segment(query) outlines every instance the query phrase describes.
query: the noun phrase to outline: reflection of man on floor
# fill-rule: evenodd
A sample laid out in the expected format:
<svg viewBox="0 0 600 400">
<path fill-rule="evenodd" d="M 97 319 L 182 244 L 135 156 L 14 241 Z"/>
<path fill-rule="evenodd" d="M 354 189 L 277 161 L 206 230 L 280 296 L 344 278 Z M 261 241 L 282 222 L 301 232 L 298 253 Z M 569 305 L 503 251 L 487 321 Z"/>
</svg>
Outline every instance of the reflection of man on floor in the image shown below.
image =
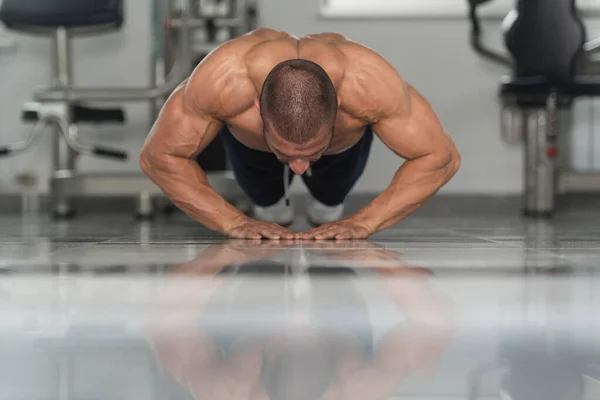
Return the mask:
<svg viewBox="0 0 600 400">
<path fill-rule="evenodd" d="M 404 267 L 380 269 L 386 276 L 384 280 L 376 276 L 372 279 L 382 286 L 406 319 L 386 333 L 377 346 L 373 345 L 372 325 L 365 300 L 356 285 L 357 277 L 355 270 L 344 267 L 310 267 L 303 273 L 311 294 L 302 299 L 295 298 L 293 311 L 286 313 L 285 304 L 291 302 L 290 295 L 294 286 L 303 282 L 291 284 L 284 279 L 288 266 L 272 261 L 243 261 L 270 257 L 278 250 L 235 244 L 213 246 L 196 261 L 173 269 L 172 276 L 193 277 L 205 290 L 197 291 L 190 285 L 190 296 L 187 301 L 175 284 L 175 292 L 166 296 L 160 315 L 185 308 L 203 315 L 188 325 L 166 326 L 158 320 L 151 336 L 152 346 L 160 362 L 171 375 L 198 399 L 235 399 L 286 400 L 305 399 L 352 400 L 383 399 L 392 394 L 399 382 L 413 373 L 431 370 L 435 368 L 451 335 L 452 329 L 452 313 L 447 301 L 428 284 L 431 274 L 423 270 Z M 362 258 L 390 260 L 390 253 L 383 250 L 371 249 L 356 255 Z M 257 287 L 256 274 L 263 273 L 275 279 L 263 287 Z M 335 248 L 326 251 L 329 258 L 343 255 L 348 259 L 349 251 L 335 254 Z M 240 322 L 238 317 L 248 317 L 248 321 Z M 335 279 L 323 279 L 324 274 Z M 169 303 L 177 297 L 179 303 Z M 267 316 L 267 324 L 260 316 Z M 335 295 L 331 294 L 333 284 Z"/>
</svg>

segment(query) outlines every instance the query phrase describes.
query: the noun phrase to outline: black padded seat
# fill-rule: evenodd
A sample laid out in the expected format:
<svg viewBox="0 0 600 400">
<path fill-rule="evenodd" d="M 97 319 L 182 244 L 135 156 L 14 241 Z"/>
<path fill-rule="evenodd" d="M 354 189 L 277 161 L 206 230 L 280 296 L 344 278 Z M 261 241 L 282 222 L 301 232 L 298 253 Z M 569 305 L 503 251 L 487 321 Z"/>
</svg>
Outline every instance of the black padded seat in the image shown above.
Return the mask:
<svg viewBox="0 0 600 400">
<path fill-rule="evenodd" d="M 501 95 L 514 97 L 519 105 L 524 106 L 545 107 L 551 93 L 557 93 L 559 105 L 570 105 L 573 99 L 588 96 L 595 97 L 600 95 L 600 79 L 587 79 L 576 75 L 577 62 L 583 54 L 583 48 L 586 41 L 586 30 L 576 7 L 576 0 L 551 0 L 552 6 L 547 5 L 548 0 L 519 0 L 517 4 L 517 13 L 506 21 L 508 25 L 505 34 L 505 42 L 513 60 L 513 75 L 502 80 Z"/>
<path fill-rule="evenodd" d="M 70 28 L 79 28 L 101 26 L 111 26 L 117 28 L 123 24 L 123 0 L 1 0 L 0 5 L 0 20 L 10 29 L 43 28 L 49 29 L 61 27 Z"/>
<path fill-rule="evenodd" d="M 520 0 L 517 4 L 517 15 L 505 32 L 505 43 L 512 56 L 514 64 L 514 75 L 518 77 L 533 76 L 542 76 L 547 78 L 569 81 L 575 74 L 576 61 L 581 57 L 586 39 L 586 30 L 576 7 L 575 0 Z"/>
<path fill-rule="evenodd" d="M 559 95 L 575 97 L 600 97 L 600 79 L 591 77 L 576 77 L 575 79 L 567 81 L 549 79 L 542 77 L 529 77 L 517 78 L 508 76 L 502 78 L 501 85 L 501 93 L 506 94 L 542 96 L 545 98 L 551 93 L 555 92 Z"/>
</svg>

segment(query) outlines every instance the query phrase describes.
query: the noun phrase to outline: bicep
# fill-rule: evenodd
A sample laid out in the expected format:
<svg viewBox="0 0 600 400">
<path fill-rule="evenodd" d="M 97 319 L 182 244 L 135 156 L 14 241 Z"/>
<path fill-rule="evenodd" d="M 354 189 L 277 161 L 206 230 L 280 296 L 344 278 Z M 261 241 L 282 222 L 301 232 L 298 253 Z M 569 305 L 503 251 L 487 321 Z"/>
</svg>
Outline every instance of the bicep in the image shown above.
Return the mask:
<svg viewBox="0 0 600 400">
<path fill-rule="evenodd" d="M 410 160 L 433 154 L 452 153 L 453 145 L 449 137 L 446 133 L 438 117 L 429 103 L 418 91 L 408 84 L 404 84 L 397 89 L 398 104 L 391 113 L 385 116 L 374 125 L 374 130 L 378 136 L 390 149 L 403 158 Z"/>
</svg>

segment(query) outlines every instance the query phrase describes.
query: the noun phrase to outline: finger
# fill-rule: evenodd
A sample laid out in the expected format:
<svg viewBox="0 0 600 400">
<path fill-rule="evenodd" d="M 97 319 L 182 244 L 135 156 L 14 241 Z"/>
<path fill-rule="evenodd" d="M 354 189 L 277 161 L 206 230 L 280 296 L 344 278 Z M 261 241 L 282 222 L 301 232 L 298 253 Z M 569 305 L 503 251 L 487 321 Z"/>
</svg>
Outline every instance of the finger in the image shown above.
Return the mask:
<svg viewBox="0 0 600 400">
<path fill-rule="evenodd" d="M 330 226 L 331 228 L 331 224 L 323 224 L 323 225 L 309 229 L 309 230 L 304 232 L 304 234 L 308 234 L 311 235 L 315 233 L 329 228 Z"/>
<path fill-rule="evenodd" d="M 257 231 L 248 229 L 249 230 L 244 231 L 244 234 L 242 238 L 247 240 L 248 239 L 258 240 L 262 239 L 262 235 L 258 232 Z"/>
<path fill-rule="evenodd" d="M 263 237 L 268 239 L 275 240 L 279 240 L 281 237 L 281 235 L 271 228 L 265 228 L 260 231 L 260 232 Z"/>
<path fill-rule="evenodd" d="M 348 233 L 340 233 L 336 234 L 335 239 L 338 240 L 347 240 L 351 239 L 351 234 L 347 232 Z"/>
<path fill-rule="evenodd" d="M 292 241 L 296 237 L 296 233 L 286 228 L 280 227 L 276 232 L 279 234 L 282 240 Z"/>
<path fill-rule="evenodd" d="M 246 239 L 246 235 L 245 232 L 237 230 L 236 231 L 230 232 L 229 235 L 230 238 L 238 240 L 242 240 Z"/>
<path fill-rule="evenodd" d="M 282 227 L 277 226 L 270 229 L 268 230 L 273 234 L 279 236 L 279 240 L 289 241 L 293 239 L 294 235 L 294 233 Z"/>
<path fill-rule="evenodd" d="M 346 229 L 337 229 L 333 231 L 332 230 L 333 239 L 337 241 L 345 241 L 353 239 L 353 232 L 349 231 Z M 347 247 L 347 244 L 343 245 Z"/>
<path fill-rule="evenodd" d="M 312 229 L 302 234 L 302 238 L 305 239 L 314 239 L 320 234 L 326 231 L 328 227 L 324 225 L 323 226 L 315 228 Z"/>
<path fill-rule="evenodd" d="M 268 228 L 273 231 L 278 233 L 283 236 L 283 235 L 291 233 L 291 234 L 295 233 L 288 228 L 275 223 L 264 223 L 265 227 Z"/>
<path fill-rule="evenodd" d="M 335 237 L 338 233 L 342 233 L 338 229 L 332 228 L 319 232 L 316 236 L 315 234 L 315 239 L 320 240 L 327 240 L 335 238 Z"/>
<path fill-rule="evenodd" d="M 316 239 L 318 235 L 319 235 L 324 231 L 320 229 L 316 230 L 313 230 L 306 232 L 303 234 L 302 235 L 302 239 L 307 240 L 311 240 Z"/>
<path fill-rule="evenodd" d="M 325 239 L 333 239 L 339 234 L 344 234 L 351 233 L 344 227 L 337 224 L 333 224 L 325 229 L 317 235 L 317 238 L 323 237 L 321 238 Z"/>
<path fill-rule="evenodd" d="M 370 238 L 368 233 L 364 231 L 359 231 L 361 232 L 354 232 L 353 239 L 358 240 L 362 240 Z"/>
<path fill-rule="evenodd" d="M 283 227 L 280 227 L 281 231 L 280 236 L 281 234 L 281 238 L 288 240 L 292 240 L 295 238 L 296 234 L 296 233 L 287 228 Z"/>
</svg>

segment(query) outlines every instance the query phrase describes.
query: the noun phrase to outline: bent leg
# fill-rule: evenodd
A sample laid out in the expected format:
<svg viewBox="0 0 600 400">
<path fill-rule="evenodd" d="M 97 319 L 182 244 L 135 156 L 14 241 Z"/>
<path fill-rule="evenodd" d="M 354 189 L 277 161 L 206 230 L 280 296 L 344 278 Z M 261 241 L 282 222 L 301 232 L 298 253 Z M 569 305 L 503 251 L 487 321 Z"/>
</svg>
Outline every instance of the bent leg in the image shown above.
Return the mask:
<svg viewBox="0 0 600 400">
<path fill-rule="evenodd" d="M 251 149 L 240 142 L 234 137 L 225 125 L 219 134 L 224 142 L 227 156 L 237 182 L 252 202 L 255 205 L 263 207 L 272 206 L 284 197 L 284 186 L 283 182 L 284 174 L 284 165 L 271 153 Z"/>
<path fill-rule="evenodd" d="M 290 224 L 293 220 L 293 208 L 285 202 L 284 173 L 284 165 L 271 153 L 251 149 L 240 142 L 232 135 L 228 128 L 224 127 L 219 134 L 223 140 L 227 156 L 237 182 L 253 204 L 254 217 L 261 220 L 286 225 Z M 293 176 L 292 174 L 288 182 L 291 183 Z"/>
</svg>

